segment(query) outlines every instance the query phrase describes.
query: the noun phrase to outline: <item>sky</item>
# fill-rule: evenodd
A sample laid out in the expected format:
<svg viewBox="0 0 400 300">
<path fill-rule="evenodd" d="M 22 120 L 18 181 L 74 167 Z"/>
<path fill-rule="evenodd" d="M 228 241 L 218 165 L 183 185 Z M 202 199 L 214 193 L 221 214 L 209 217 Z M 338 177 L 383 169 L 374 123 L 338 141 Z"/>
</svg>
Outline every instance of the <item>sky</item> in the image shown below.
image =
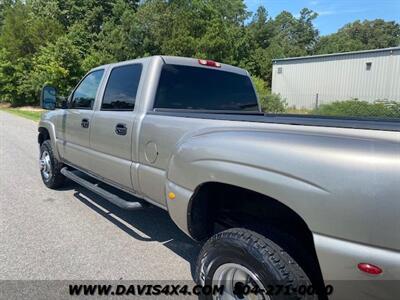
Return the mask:
<svg viewBox="0 0 400 300">
<path fill-rule="evenodd" d="M 265 6 L 270 16 L 274 17 L 284 10 L 291 12 L 294 16 L 298 16 L 301 9 L 306 7 L 315 11 L 319 14 L 318 18 L 314 21 L 314 25 L 319 29 L 321 35 L 326 35 L 335 32 L 344 25 L 353 21 L 366 19 L 371 20 L 379 18 L 388 21 L 395 21 L 400 23 L 400 0 L 313 0 L 245 0 L 247 7 L 251 12 L 255 12 L 260 5 Z"/>
</svg>

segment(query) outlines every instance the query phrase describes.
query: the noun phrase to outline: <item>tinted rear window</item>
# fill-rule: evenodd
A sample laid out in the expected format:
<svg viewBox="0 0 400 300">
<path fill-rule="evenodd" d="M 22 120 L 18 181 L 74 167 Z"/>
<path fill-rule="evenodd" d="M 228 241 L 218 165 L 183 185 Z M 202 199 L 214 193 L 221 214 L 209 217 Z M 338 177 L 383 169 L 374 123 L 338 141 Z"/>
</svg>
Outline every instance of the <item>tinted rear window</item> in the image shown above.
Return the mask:
<svg viewBox="0 0 400 300">
<path fill-rule="evenodd" d="M 156 108 L 185 109 L 214 110 L 256 111 L 258 111 L 258 105 L 256 95 L 249 77 L 234 73 L 205 68 L 165 64 L 162 70 L 154 106 Z"/>
</svg>

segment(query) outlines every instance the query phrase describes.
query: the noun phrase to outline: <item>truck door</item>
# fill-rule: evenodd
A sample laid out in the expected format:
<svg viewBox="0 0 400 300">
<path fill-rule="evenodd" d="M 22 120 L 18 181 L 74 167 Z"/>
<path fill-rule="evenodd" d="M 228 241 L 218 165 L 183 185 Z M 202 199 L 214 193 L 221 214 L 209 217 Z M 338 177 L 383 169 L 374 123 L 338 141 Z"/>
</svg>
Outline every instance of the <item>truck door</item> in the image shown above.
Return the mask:
<svg viewBox="0 0 400 300">
<path fill-rule="evenodd" d="M 134 109 L 135 108 L 136 96 L 142 71 L 142 64 L 135 63 L 126 65 L 115 66 L 110 70 L 110 74 L 105 88 L 99 109 L 94 112 L 90 134 L 90 141 L 92 153 L 91 160 L 91 170 L 96 174 L 124 188 L 134 189 L 131 178 L 131 167 L 133 159 L 132 154 L 135 145 L 132 145 L 133 137 L 132 139 L 136 113 Z"/>
<path fill-rule="evenodd" d="M 62 157 L 67 161 L 77 166 L 87 170 L 90 168 L 89 161 L 89 146 L 90 148 L 89 139 L 91 127 L 91 122 L 93 114 L 93 108 L 98 90 L 104 71 L 103 69 L 99 69 L 87 74 L 78 85 L 71 96 L 68 108 L 64 110 L 64 113 L 60 119 L 60 123 L 58 127 L 60 128 L 59 137 L 59 142 L 58 146 Z"/>
</svg>

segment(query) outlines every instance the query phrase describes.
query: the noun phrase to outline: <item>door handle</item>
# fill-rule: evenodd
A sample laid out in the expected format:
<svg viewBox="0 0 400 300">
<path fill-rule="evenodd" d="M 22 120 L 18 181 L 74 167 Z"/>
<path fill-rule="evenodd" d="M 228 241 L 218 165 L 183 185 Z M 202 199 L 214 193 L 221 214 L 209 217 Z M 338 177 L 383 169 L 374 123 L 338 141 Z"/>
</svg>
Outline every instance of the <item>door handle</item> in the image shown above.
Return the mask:
<svg viewBox="0 0 400 300">
<path fill-rule="evenodd" d="M 85 118 L 86 119 L 82 119 L 81 123 L 81 127 L 86 128 L 90 127 L 89 126 L 89 120 Z"/>
<path fill-rule="evenodd" d="M 126 135 L 127 133 L 127 129 L 126 124 L 120 123 L 116 125 L 115 129 L 115 133 L 118 135 Z"/>
</svg>

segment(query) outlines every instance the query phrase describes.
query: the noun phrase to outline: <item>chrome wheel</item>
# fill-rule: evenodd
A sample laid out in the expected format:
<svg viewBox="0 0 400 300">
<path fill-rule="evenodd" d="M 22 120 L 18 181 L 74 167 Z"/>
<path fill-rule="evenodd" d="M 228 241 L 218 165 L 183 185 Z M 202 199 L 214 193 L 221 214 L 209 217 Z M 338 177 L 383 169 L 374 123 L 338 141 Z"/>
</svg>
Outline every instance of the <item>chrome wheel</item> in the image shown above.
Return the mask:
<svg viewBox="0 0 400 300">
<path fill-rule="evenodd" d="M 41 172 L 43 176 L 46 181 L 50 179 L 52 174 L 52 169 L 50 155 L 48 151 L 43 151 L 40 158 L 39 163 Z"/>
<path fill-rule="evenodd" d="M 224 287 L 223 294 L 214 296 L 214 299 L 223 300 L 249 299 L 253 300 L 260 299 L 270 299 L 270 297 L 263 292 L 257 293 L 252 293 L 248 290 L 246 291 L 243 287 L 249 288 L 254 291 L 254 290 L 265 291 L 265 289 L 262 284 L 254 273 L 245 267 L 241 265 L 233 263 L 227 263 L 218 267 L 213 276 L 212 283 L 213 285 L 222 286 Z"/>
</svg>

